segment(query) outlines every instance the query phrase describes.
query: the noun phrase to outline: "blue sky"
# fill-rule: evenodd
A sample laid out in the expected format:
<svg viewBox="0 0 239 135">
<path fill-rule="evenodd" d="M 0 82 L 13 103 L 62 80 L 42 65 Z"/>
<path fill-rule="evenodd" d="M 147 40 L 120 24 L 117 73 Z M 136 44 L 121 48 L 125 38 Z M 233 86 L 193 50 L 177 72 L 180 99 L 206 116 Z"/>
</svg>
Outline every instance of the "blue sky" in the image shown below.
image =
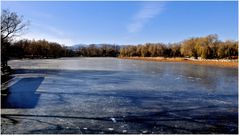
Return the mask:
<svg viewBox="0 0 239 135">
<path fill-rule="evenodd" d="M 150 42 L 158 42 L 169 43 L 181 41 L 190 37 L 205 36 L 209 34 L 217 34 L 221 40 L 237 40 L 238 34 L 238 25 L 237 2 L 210 2 L 206 1 L 196 2 L 192 2 L 188 1 L 184 2 L 141 2 L 129 2 L 125 1 L 117 2 L 82 2 L 78 1 L 66 2 L 61 1 L 55 2 L 44 1 L 38 2 L 29 1 L 21 2 L 6 1 L 1 3 L 1 8 L 16 12 L 20 15 L 24 15 L 24 20 L 29 20 L 30 24 L 28 28 L 20 38 L 37 39 L 46 39 L 50 41 L 54 41 L 68 46 L 81 43 L 86 44 L 96 43 L 127 44 L 138 44 Z"/>
</svg>

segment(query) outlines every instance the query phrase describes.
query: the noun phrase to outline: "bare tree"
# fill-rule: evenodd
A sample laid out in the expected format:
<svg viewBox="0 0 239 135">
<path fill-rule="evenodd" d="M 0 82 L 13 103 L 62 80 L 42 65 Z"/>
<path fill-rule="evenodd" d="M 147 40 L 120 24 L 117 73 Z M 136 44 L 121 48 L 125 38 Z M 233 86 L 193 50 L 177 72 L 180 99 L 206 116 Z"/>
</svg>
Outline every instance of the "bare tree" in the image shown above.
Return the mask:
<svg viewBox="0 0 239 135">
<path fill-rule="evenodd" d="M 24 23 L 22 18 L 23 18 L 22 16 L 18 16 L 17 13 L 13 12 L 11 12 L 8 10 L 2 10 L 1 15 L 1 63 L 2 71 L 5 71 L 6 68 L 9 69 L 7 62 L 9 58 L 9 52 L 10 41 L 13 40 L 14 37 L 19 35 L 25 29 L 27 25 L 27 23 Z"/>
<path fill-rule="evenodd" d="M 22 18 L 23 18 L 22 16 L 18 16 L 17 13 L 13 12 L 11 12 L 8 10 L 2 10 L 1 19 L 1 36 L 2 40 L 10 40 L 15 36 L 19 35 L 24 29 L 25 27 L 26 29 L 27 23 L 24 23 Z"/>
</svg>

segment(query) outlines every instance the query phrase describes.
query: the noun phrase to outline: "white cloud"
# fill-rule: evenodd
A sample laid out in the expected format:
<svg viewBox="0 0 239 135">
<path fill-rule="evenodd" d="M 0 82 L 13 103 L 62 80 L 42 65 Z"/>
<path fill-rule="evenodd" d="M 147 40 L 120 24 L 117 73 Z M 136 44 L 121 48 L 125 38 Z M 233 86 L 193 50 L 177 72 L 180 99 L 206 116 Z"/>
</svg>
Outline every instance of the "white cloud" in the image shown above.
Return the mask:
<svg viewBox="0 0 239 135">
<path fill-rule="evenodd" d="M 30 27 L 36 31 L 43 31 L 49 34 L 60 36 L 64 36 L 65 34 L 61 29 L 51 25 L 48 25 L 43 23 L 39 24 L 41 23 L 31 23 Z"/>
<path fill-rule="evenodd" d="M 54 19 L 55 17 L 55 16 L 49 13 L 48 13 L 41 11 L 37 11 L 35 10 L 29 13 L 31 16 L 31 17 L 35 18 L 39 18 L 50 19 Z"/>
<path fill-rule="evenodd" d="M 66 32 L 63 32 L 61 29 L 54 26 L 44 24 L 36 23 L 31 23 L 30 26 L 29 31 L 24 32 L 21 36 L 17 37 L 16 40 L 24 39 L 28 39 L 30 40 L 34 39 L 37 40 L 44 39 L 48 41 L 55 42 L 60 43 L 58 44 L 63 44 L 67 46 L 72 46 L 70 45 L 76 44 L 75 40 L 72 39 L 70 35 Z"/>
<path fill-rule="evenodd" d="M 132 33 L 140 31 L 144 26 L 144 25 L 152 19 L 157 16 L 163 11 L 164 7 L 165 4 L 162 2 L 145 2 L 142 7 L 133 17 L 132 22 L 128 25 L 127 30 L 128 28 L 128 32 Z"/>
<path fill-rule="evenodd" d="M 19 38 L 18 36 L 16 40 L 25 39 L 34 40 L 32 39 L 37 40 L 39 40 L 44 39 L 51 42 L 56 42 L 60 44 L 62 44 L 66 46 L 70 46 L 74 44 L 76 44 L 76 42 L 72 42 L 74 41 L 70 38 L 65 37 L 64 39 L 64 37 L 60 37 L 56 35 L 48 34 L 50 33 L 40 32 L 31 32 L 20 36 Z"/>
</svg>

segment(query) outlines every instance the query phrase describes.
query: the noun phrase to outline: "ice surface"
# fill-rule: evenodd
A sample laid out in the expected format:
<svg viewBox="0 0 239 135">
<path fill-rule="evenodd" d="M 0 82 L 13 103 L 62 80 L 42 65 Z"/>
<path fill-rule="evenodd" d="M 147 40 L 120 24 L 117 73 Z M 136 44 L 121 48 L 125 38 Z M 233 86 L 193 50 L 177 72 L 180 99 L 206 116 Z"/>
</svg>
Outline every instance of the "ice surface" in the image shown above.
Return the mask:
<svg viewBox="0 0 239 135">
<path fill-rule="evenodd" d="M 14 60 L 9 62 L 10 66 L 15 69 L 14 78 L 2 87 L 9 92 L 8 96 L 2 96 L 2 133 L 109 133 L 198 133 L 237 133 L 238 123 L 237 75 L 237 69 L 218 68 L 199 65 L 193 65 L 182 63 L 164 63 L 124 60 L 113 58 L 62 58 L 60 59 L 26 60 Z"/>
</svg>

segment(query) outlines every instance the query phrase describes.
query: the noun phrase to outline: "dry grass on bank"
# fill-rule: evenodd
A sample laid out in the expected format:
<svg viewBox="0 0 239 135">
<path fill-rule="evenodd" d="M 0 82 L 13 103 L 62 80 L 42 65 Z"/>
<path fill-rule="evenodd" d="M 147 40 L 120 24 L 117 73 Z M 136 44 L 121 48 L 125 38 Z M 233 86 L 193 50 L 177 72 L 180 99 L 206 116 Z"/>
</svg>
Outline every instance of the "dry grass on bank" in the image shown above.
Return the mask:
<svg viewBox="0 0 239 135">
<path fill-rule="evenodd" d="M 149 61 L 164 62 L 183 62 L 192 64 L 205 65 L 221 67 L 230 68 L 238 68 L 238 61 L 222 61 L 218 60 L 220 61 L 210 60 L 194 60 L 183 58 L 178 57 L 176 58 L 171 58 L 155 57 L 118 57 L 121 59 L 139 60 Z"/>
</svg>

